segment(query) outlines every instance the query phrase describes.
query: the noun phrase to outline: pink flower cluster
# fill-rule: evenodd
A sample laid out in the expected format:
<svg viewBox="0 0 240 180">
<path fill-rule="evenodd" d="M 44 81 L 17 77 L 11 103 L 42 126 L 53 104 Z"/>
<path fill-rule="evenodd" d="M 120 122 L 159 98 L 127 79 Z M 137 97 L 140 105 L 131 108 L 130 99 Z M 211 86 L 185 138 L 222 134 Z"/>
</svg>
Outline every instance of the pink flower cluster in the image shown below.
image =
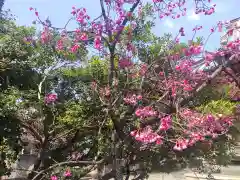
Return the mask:
<svg viewBox="0 0 240 180">
<path fill-rule="evenodd" d="M 173 20 L 174 19 L 177 19 L 181 17 L 181 16 L 185 16 L 186 14 L 187 9 L 182 7 L 185 5 L 185 1 L 178 1 L 174 3 L 174 2 L 165 3 L 167 2 L 163 0 L 153 0 L 154 3 L 158 4 L 158 6 L 163 6 L 163 8 L 159 9 L 161 8 L 156 8 L 156 12 L 157 11 L 159 10 L 161 14 L 159 15 L 160 19 L 162 19 L 162 18 L 171 16 Z M 182 13 L 173 13 L 176 8 L 181 8 L 182 8 L 182 9 Z"/>
<path fill-rule="evenodd" d="M 78 44 L 74 44 L 71 49 L 72 54 L 73 53 L 76 53 L 80 47 L 80 45 Z"/>
<path fill-rule="evenodd" d="M 136 116 L 141 118 L 141 119 L 149 117 L 153 117 L 158 115 L 158 112 L 153 109 L 152 107 L 148 106 L 144 107 L 141 107 L 137 108 L 137 111 L 136 109 L 135 114 Z"/>
<path fill-rule="evenodd" d="M 192 111 L 188 109 L 187 108 L 184 112 L 183 110 L 182 116 L 186 122 L 186 128 L 184 133 L 183 136 L 187 136 L 187 138 L 181 138 L 177 140 L 175 145 L 173 149 L 176 150 L 180 151 L 192 146 L 197 142 L 200 141 L 204 141 L 206 136 L 209 136 L 213 138 L 217 138 L 218 136 L 227 132 L 229 128 L 232 124 L 233 119 L 229 117 L 221 118 L 217 118 L 211 115 L 203 116 L 198 113 Z"/>
<path fill-rule="evenodd" d="M 87 15 L 86 10 L 85 8 L 77 9 L 74 7 L 72 7 L 72 11 L 71 14 L 73 14 L 76 18 L 77 22 L 81 24 L 82 26 L 86 26 L 87 25 L 87 21 L 91 18 Z"/>
<path fill-rule="evenodd" d="M 182 92 L 191 92 L 195 86 L 197 80 L 192 82 L 191 83 L 192 79 L 189 80 L 185 79 L 172 79 L 174 78 L 170 79 L 171 78 L 164 80 L 163 81 L 163 82 L 166 86 L 167 89 L 171 89 L 171 94 L 172 96 L 176 96 L 179 91 L 182 95 Z M 194 73 L 192 78 L 196 77 Z M 187 70 L 185 69 L 186 70 L 182 69 L 181 69 L 179 70 L 185 71 Z M 186 71 L 188 72 L 189 72 L 191 71 Z"/>
<path fill-rule="evenodd" d="M 172 123 L 172 119 L 170 115 L 166 116 L 162 118 L 161 117 L 160 125 L 159 129 L 163 131 L 166 131 L 171 128 Z"/>
<path fill-rule="evenodd" d="M 53 93 L 51 93 L 45 96 L 45 103 L 48 104 L 54 103 L 57 99 L 57 94 Z"/>
<path fill-rule="evenodd" d="M 71 177 L 72 175 L 71 171 L 68 169 L 64 172 L 63 176 L 66 177 Z M 58 180 L 58 177 L 56 175 L 52 175 L 51 178 L 51 180 Z"/>
<path fill-rule="evenodd" d="M 174 150 L 181 151 L 185 149 L 187 149 L 188 143 L 189 142 L 185 139 L 178 139 L 176 142 L 175 146 L 173 148 Z"/>
<path fill-rule="evenodd" d="M 188 109 L 184 109 L 181 114 L 182 118 L 184 118 L 186 125 L 186 129 L 188 134 L 197 133 L 195 132 L 201 133 L 202 136 L 211 136 L 215 139 L 218 135 L 228 131 L 229 127 L 232 125 L 233 119 L 230 117 L 216 117 L 212 115 L 201 115 L 200 113 L 192 111 Z"/>
<path fill-rule="evenodd" d="M 207 53 L 205 55 L 205 64 L 208 66 L 215 58 L 215 54 Z"/>
<path fill-rule="evenodd" d="M 59 40 L 58 40 L 56 45 L 56 49 L 60 51 L 63 50 L 64 46 L 63 44 L 63 40 L 61 39 Z"/>
<path fill-rule="evenodd" d="M 52 35 L 48 27 L 46 26 L 45 25 L 44 29 L 41 34 L 41 42 L 44 44 L 48 43 L 51 39 L 52 37 Z"/>
<path fill-rule="evenodd" d="M 72 176 L 71 171 L 70 170 L 66 170 L 64 173 L 65 178 L 66 177 L 68 177 Z"/>
<path fill-rule="evenodd" d="M 175 140 L 170 141 L 175 143 L 173 149 L 177 151 L 181 151 L 187 148 L 192 146 L 200 141 L 204 141 L 206 136 L 216 138 L 221 135 L 227 132 L 229 128 L 233 123 L 233 119 L 229 117 L 222 117 L 222 115 L 217 117 L 210 115 L 203 115 L 197 112 L 193 111 L 189 109 L 185 109 L 180 112 L 181 118 L 182 119 L 181 124 L 181 128 L 184 128 L 180 135 L 180 137 Z M 156 144 L 162 144 L 164 139 L 162 136 L 158 135 L 158 131 L 154 132 L 151 127 L 152 126 L 147 126 L 147 127 L 137 130 L 132 131 L 131 134 L 136 140 L 145 143 L 151 143 L 156 142 Z M 172 119 L 170 115 L 169 115 L 161 118 L 159 129 L 161 131 L 165 131 L 171 128 L 176 128 L 172 126 Z M 144 117 L 155 116 L 157 115 L 157 112 L 152 110 L 149 106 L 144 108 L 138 109 L 137 108 L 136 115 L 142 118 Z"/>
<path fill-rule="evenodd" d="M 237 51 L 235 50 L 239 51 L 240 49 L 240 39 L 237 39 L 237 40 L 229 42 L 224 48 L 227 50 L 228 50 Z"/>
<path fill-rule="evenodd" d="M 202 46 L 198 45 L 198 46 L 191 45 L 188 49 L 184 49 L 186 48 L 182 49 L 182 50 L 185 56 L 194 56 L 199 55 L 202 51 Z"/>
<path fill-rule="evenodd" d="M 150 143 L 154 143 L 154 142 L 158 145 L 162 144 L 163 143 L 162 139 L 163 138 L 156 133 L 154 132 L 153 131 L 150 126 L 148 126 L 140 130 L 135 130 L 130 133 L 132 137 L 133 136 L 137 141 L 139 141 L 143 143 L 149 144 Z"/>
<path fill-rule="evenodd" d="M 137 95 L 133 94 L 134 95 L 128 95 L 123 99 L 125 103 L 133 106 L 137 105 L 138 101 L 142 100 L 142 96 L 141 95 Z"/>
<path fill-rule="evenodd" d="M 193 61 L 189 59 L 185 59 L 187 60 L 183 60 L 178 64 L 180 65 L 176 65 L 175 68 L 176 70 L 182 72 L 191 73 L 192 71 Z"/>
<path fill-rule="evenodd" d="M 101 48 L 101 37 L 100 36 L 96 36 L 94 40 L 94 48 L 100 50 Z"/>
<path fill-rule="evenodd" d="M 133 65 L 133 64 L 130 60 L 126 58 L 122 58 L 121 60 L 120 58 L 119 64 L 119 68 L 122 69 L 126 68 L 134 66 Z"/>
</svg>

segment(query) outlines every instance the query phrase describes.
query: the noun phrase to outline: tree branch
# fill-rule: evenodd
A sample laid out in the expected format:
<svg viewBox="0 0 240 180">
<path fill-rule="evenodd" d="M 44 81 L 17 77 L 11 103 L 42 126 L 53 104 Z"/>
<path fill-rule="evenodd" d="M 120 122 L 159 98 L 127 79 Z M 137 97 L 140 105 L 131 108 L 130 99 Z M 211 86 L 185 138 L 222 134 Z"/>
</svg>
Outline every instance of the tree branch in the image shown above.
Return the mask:
<svg viewBox="0 0 240 180">
<path fill-rule="evenodd" d="M 115 49 L 115 46 L 123 30 L 123 28 L 121 28 L 116 35 L 114 40 L 114 44 L 113 45 Z M 138 5 L 140 2 L 140 0 L 137 0 L 130 9 L 129 12 L 130 13 L 132 13 Z M 128 17 L 125 17 L 125 18 L 122 23 L 121 26 L 121 27 L 125 27 L 125 25 L 126 25 L 128 21 Z"/>
<path fill-rule="evenodd" d="M 189 100 L 193 98 L 196 94 L 197 93 L 199 92 L 208 85 L 209 81 L 210 81 L 216 77 L 223 69 L 223 66 L 222 65 L 218 67 L 213 73 L 212 75 L 211 73 L 211 76 L 197 88 L 191 93 L 193 94 L 185 98 L 183 98 L 179 101 L 179 105 L 182 106 L 186 104 L 186 102 L 187 104 Z"/>
<path fill-rule="evenodd" d="M 239 89 L 240 87 L 240 82 L 236 75 L 231 73 L 226 70 L 226 68 L 224 68 L 223 71 L 233 79 L 236 84 Z"/>
<path fill-rule="evenodd" d="M 32 180 L 36 180 L 38 178 L 43 174 L 46 173 L 51 170 L 57 167 L 66 165 L 71 166 L 75 166 L 91 164 L 100 164 L 104 162 L 104 159 L 101 160 L 96 162 L 97 161 L 71 161 L 61 162 L 51 166 L 48 168 L 39 172 L 37 175 L 32 178 Z"/>
<path fill-rule="evenodd" d="M 210 77 L 197 88 L 193 91 L 191 95 L 185 98 L 183 98 L 180 100 L 178 104 L 181 106 L 183 106 L 189 102 L 189 100 L 193 98 L 196 94 L 197 93 L 207 86 L 209 81 L 210 80 L 214 79 L 223 69 L 223 66 L 219 66 Z M 154 124 L 158 122 L 159 122 L 159 118 L 149 118 L 149 119 L 143 122 L 141 122 L 141 127 L 145 127 L 145 126 Z M 171 113 L 175 113 L 176 111 L 176 109 L 171 109 L 169 110 L 172 111 L 167 114 Z"/>
<path fill-rule="evenodd" d="M 31 132 L 33 136 L 42 144 L 43 142 L 42 138 L 36 130 L 32 127 L 25 123 L 21 121 L 20 122 L 21 126 L 26 129 L 30 131 L 30 134 Z"/>
<path fill-rule="evenodd" d="M 100 0 L 101 9 L 103 17 L 104 17 L 105 25 L 106 30 L 107 30 L 110 42 L 112 41 L 112 33 L 110 29 L 109 28 L 109 21 L 107 16 L 106 13 L 104 6 L 103 0 Z"/>
</svg>

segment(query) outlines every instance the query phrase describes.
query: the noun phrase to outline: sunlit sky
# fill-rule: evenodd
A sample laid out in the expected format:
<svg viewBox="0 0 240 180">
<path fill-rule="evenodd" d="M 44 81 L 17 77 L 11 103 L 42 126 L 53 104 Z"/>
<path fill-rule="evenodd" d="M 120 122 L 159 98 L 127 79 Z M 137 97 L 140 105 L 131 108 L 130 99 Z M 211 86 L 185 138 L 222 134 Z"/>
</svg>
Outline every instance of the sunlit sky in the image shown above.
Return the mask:
<svg viewBox="0 0 240 180">
<path fill-rule="evenodd" d="M 54 27 L 63 27 L 68 19 L 71 17 L 70 11 L 72 6 L 81 7 L 85 7 L 88 13 L 92 18 L 97 17 L 100 13 L 99 0 L 6 0 L 5 4 L 4 9 L 10 9 L 13 14 L 17 16 L 17 24 L 22 25 L 30 26 L 35 18 L 32 12 L 29 11 L 29 7 L 33 7 L 38 9 L 41 18 L 45 19 L 49 17 Z M 220 20 L 230 20 L 235 18 L 240 17 L 239 4 L 239 0 L 213 0 L 212 2 L 217 4 L 216 9 L 216 13 L 210 16 L 196 15 L 193 10 L 193 0 L 187 0 L 189 3 L 186 5 L 189 7 L 187 16 L 176 20 L 170 19 L 172 18 L 162 20 L 158 19 L 156 21 L 156 26 L 153 31 L 160 36 L 166 33 L 171 33 L 174 35 L 176 35 L 181 26 L 185 28 L 186 36 L 181 40 L 186 41 L 192 38 L 193 33 L 192 30 L 196 25 L 200 25 L 204 27 L 200 32 L 199 30 L 198 36 L 204 36 L 206 39 L 209 34 L 211 27 L 216 24 Z M 214 50 L 219 47 L 220 37 L 220 33 L 216 32 L 209 40 L 206 49 L 210 51 Z M 70 28 L 75 26 L 72 24 L 70 24 Z"/>
</svg>

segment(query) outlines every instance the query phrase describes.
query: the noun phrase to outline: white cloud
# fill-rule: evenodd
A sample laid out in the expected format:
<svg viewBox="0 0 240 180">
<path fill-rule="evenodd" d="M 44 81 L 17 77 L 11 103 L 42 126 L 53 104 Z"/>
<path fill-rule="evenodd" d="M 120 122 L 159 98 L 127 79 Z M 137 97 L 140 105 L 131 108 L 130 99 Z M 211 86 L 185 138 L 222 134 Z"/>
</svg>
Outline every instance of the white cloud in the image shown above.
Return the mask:
<svg viewBox="0 0 240 180">
<path fill-rule="evenodd" d="M 191 14 L 187 16 L 187 19 L 192 21 L 196 21 L 200 20 L 200 16 L 193 11 L 191 11 Z"/>
<path fill-rule="evenodd" d="M 166 21 L 165 19 L 164 26 L 165 26 L 169 28 L 173 28 L 174 26 L 174 24 L 171 20 L 167 19 Z"/>
</svg>

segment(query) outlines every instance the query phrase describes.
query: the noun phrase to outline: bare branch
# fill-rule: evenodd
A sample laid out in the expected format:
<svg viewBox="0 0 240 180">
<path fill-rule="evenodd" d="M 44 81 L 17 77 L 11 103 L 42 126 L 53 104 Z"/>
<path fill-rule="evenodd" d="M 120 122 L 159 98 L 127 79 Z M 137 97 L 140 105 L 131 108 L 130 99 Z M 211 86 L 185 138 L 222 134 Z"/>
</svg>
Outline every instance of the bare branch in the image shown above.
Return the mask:
<svg viewBox="0 0 240 180">
<path fill-rule="evenodd" d="M 225 67 L 223 70 L 223 71 L 233 79 L 236 84 L 237 87 L 240 88 L 240 81 L 235 74 L 233 74 L 227 71 Z"/>
<path fill-rule="evenodd" d="M 100 0 L 100 2 L 102 13 L 105 23 L 106 30 L 107 30 L 110 42 L 112 41 L 112 33 L 110 29 L 109 28 L 109 20 L 106 14 L 106 12 L 104 6 L 103 0 Z"/>
<path fill-rule="evenodd" d="M 121 28 L 118 32 L 115 37 L 113 46 L 115 47 L 116 44 L 123 30 L 123 28 Z M 137 0 L 133 5 L 130 10 L 129 13 L 132 13 L 136 8 L 140 2 L 140 0 Z M 127 24 L 128 20 L 128 16 L 127 18 L 126 16 L 121 25 L 123 27 Z"/>
<path fill-rule="evenodd" d="M 77 166 L 82 165 L 95 164 L 99 164 L 103 163 L 104 160 L 99 160 L 101 161 L 70 161 L 62 162 L 55 164 L 44 170 L 40 171 L 37 175 L 32 178 L 32 180 L 36 180 L 38 178 L 43 174 L 46 173 L 51 170 L 57 167 L 68 165 L 69 166 Z"/>
<path fill-rule="evenodd" d="M 25 123 L 21 121 L 20 122 L 22 127 L 30 131 L 30 132 L 42 145 L 43 141 L 42 138 L 38 132 L 32 127 Z"/>
</svg>

